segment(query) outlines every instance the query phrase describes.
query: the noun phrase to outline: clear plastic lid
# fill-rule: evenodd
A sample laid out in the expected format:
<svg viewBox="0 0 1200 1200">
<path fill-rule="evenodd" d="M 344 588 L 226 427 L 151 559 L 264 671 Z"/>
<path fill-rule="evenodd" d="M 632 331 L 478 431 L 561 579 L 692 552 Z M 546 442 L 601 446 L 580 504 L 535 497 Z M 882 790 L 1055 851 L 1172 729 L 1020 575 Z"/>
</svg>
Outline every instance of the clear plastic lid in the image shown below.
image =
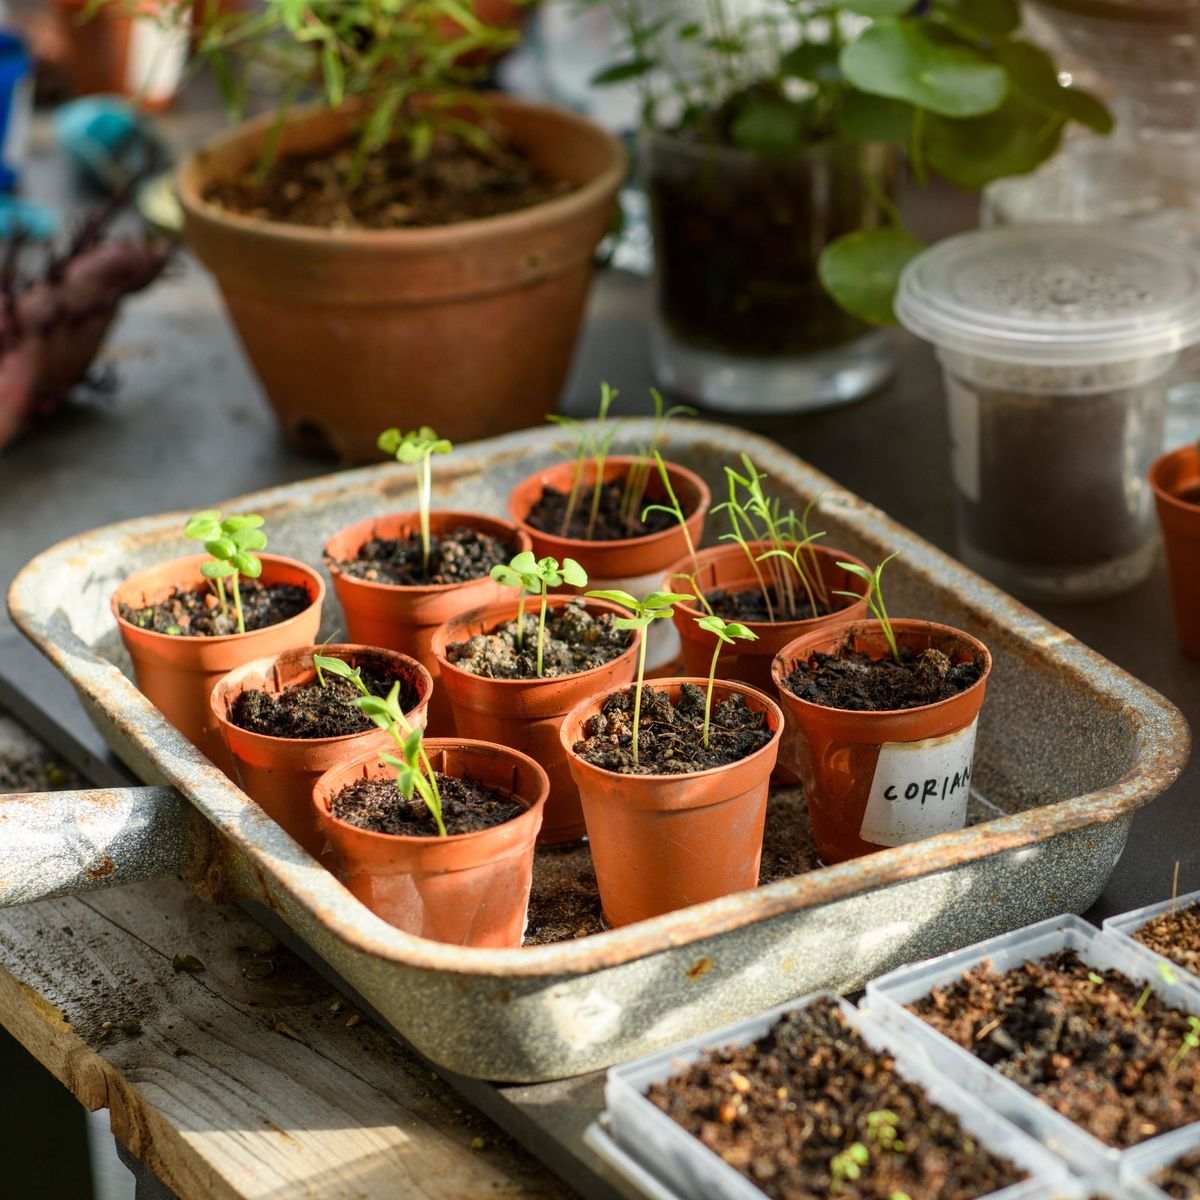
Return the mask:
<svg viewBox="0 0 1200 1200">
<path fill-rule="evenodd" d="M 1200 340 L 1200 259 L 1187 245 L 1120 225 L 1054 224 L 971 232 L 946 239 L 912 260 L 902 275 L 896 302 L 897 319 L 910 331 L 940 347 L 995 360 L 1041 366 L 1119 362 L 1171 353 Z"/>
</svg>

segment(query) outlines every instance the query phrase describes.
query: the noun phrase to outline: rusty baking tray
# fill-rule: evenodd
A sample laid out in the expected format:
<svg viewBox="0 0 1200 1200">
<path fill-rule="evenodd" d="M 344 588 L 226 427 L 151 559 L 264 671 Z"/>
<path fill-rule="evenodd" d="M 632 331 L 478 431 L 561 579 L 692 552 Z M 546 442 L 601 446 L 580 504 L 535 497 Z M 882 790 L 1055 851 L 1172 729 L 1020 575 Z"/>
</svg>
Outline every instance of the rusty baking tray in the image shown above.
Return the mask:
<svg viewBox="0 0 1200 1200">
<path fill-rule="evenodd" d="M 1132 813 L 1170 785 L 1186 761 L 1190 739 L 1186 721 L 1168 701 L 772 442 L 725 426 L 689 421 L 674 428 L 670 454 L 718 485 L 734 450 L 746 450 L 796 508 L 815 496 L 828 541 L 872 561 L 897 548 L 901 558 L 889 568 L 889 608 L 957 625 L 987 641 L 996 661 L 979 733 L 970 827 L 833 867 L 820 867 L 807 840 L 802 807 L 793 791 L 773 795 L 771 828 L 789 878 L 625 928 L 510 950 L 466 950 L 405 935 L 371 915 L 167 723 L 135 688 L 108 608 L 111 591 L 130 571 L 183 552 L 181 513 L 136 519 L 71 539 L 39 555 L 15 580 L 8 599 L 14 622 L 69 679 L 114 751 L 148 787 L 126 797 L 81 793 L 56 805 L 11 809 L 2 838 L 13 848 L 59 841 L 64 848 L 52 876 L 9 862 L 8 902 L 134 877 L 165 867 L 181 870 L 203 896 L 263 903 L 415 1047 L 443 1068 L 476 1078 L 534 1082 L 587 1072 L 625 1060 L 817 989 L 850 990 L 891 968 L 1065 911 L 1084 911 L 1095 901 L 1123 850 Z M 326 537 L 348 522 L 413 505 L 411 472 L 392 464 L 336 474 L 231 500 L 222 507 L 264 513 L 275 549 L 316 564 Z M 560 456 L 554 430 L 542 428 L 462 447 L 439 465 L 436 504 L 502 513 L 510 486 L 533 469 Z M 585 880 L 586 850 L 539 855 L 538 904 L 561 883 Z M 323 633 L 337 629 L 340 613 L 331 599 Z M 626 438 L 645 437 L 647 424 L 630 423 Z"/>
</svg>

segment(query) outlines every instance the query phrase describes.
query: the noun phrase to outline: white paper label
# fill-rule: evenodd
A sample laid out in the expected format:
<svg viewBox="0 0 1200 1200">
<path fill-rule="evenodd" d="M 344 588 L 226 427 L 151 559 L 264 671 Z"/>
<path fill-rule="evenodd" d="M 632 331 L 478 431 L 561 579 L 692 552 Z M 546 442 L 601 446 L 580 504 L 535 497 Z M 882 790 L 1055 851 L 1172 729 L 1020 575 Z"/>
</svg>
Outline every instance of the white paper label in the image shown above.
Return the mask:
<svg viewBox="0 0 1200 1200">
<path fill-rule="evenodd" d="M 897 846 L 965 826 L 977 722 L 973 723 L 951 735 L 909 743 L 884 743 L 881 748 L 860 832 L 861 839 L 880 846 Z"/>
</svg>

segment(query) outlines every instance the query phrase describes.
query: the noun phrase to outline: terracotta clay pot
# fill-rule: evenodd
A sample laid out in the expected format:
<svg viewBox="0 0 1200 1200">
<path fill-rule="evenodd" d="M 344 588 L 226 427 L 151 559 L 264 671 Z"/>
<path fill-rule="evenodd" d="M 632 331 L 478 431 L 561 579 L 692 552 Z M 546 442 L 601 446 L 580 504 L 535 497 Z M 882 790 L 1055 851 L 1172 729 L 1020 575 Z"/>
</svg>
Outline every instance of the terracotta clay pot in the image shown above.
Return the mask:
<svg viewBox="0 0 1200 1200">
<path fill-rule="evenodd" d="M 209 583 L 200 573 L 200 565 L 210 560 L 203 554 L 176 559 L 138 572 L 122 583 L 113 594 L 110 604 L 123 642 L 132 660 L 138 687 L 166 718 L 226 772 L 232 774 L 232 763 L 209 700 L 213 686 L 224 674 L 248 661 L 316 642 L 325 590 L 323 578 L 308 565 L 277 555 L 263 553 L 261 582 L 268 586 L 290 584 L 305 587 L 313 600 L 309 607 L 290 619 L 248 633 L 209 637 L 168 635 L 140 628 L 120 616 L 120 605 L 141 608 L 161 602 L 176 590 L 187 591 L 209 588 Z"/>
<path fill-rule="evenodd" d="M 243 692 L 264 691 L 276 696 L 290 686 L 309 684 L 316 680 L 313 653 L 339 658 L 353 666 L 372 667 L 376 673 L 406 680 L 416 693 L 418 701 L 404 714 L 412 727 L 424 729 L 433 683 L 428 673 L 417 661 L 398 652 L 354 644 L 332 644 L 302 647 L 248 663 L 226 674 L 215 685 L 210 696 L 211 707 L 234 763 L 235 777 L 243 791 L 308 852 L 319 859 L 325 847 L 324 832 L 318 826 L 311 796 L 317 780 L 330 769 L 364 752 L 378 753 L 396 748 L 388 732 L 373 726 L 364 732 L 321 738 L 283 738 L 250 731 L 232 721 L 233 706 Z"/>
<path fill-rule="evenodd" d="M 1183 650 L 1190 655 L 1200 656 L 1200 453 L 1195 445 L 1190 444 L 1160 456 L 1151 466 L 1148 478 L 1155 495 L 1156 508 L 1163 535 L 1179 640 Z"/>
<path fill-rule="evenodd" d="M 983 701 L 992 658 L 984 643 L 956 629 L 931 622 L 901 619 L 891 621 L 899 647 L 921 653 L 932 646 L 956 663 L 971 660 L 983 664 L 983 674 L 972 687 L 944 701 L 905 710 L 866 712 L 831 708 L 801 700 L 786 688 L 785 680 L 796 664 L 819 652 L 831 655 L 846 647 L 879 659 L 891 653 L 878 622 L 851 622 L 824 627 L 792 642 L 774 659 L 773 674 L 789 721 L 798 729 L 795 766 L 805 790 L 815 840 L 823 862 L 830 864 L 959 828 L 965 824 L 977 720 Z"/>
<path fill-rule="evenodd" d="M 648 536 L 607 541 L 591 541 L 557 536 L 530 525 L 527 518 L 548 486 L 564 492 L 571 490 L 576 464 L 572 461 L 549 466 L 522 480 L 509 495 L 509 513 L 519 528 L 529 536 L 536 557 L 575 558 L 589 574 L 588 590 L 619 588 L 639 597 L 660 588 L 662 573 L 688 552 L 683 530 L 676 525 Z M 692 471 L 673 463 L 666 463 L 671 485 L 687 519 L 687 526 L 694 545 L 699 545 L 711 496 L 707 483 Z M 661 620 L 650 627 L 646 669 L 652 672 L 672 663 L 679 654 L 678 637 L 670 623 Z M 635 459 L 629 456 L 610 456 L 604 464 L 604 481 L 624 480 Z M 580 503 L 585 505 L 596 478 L 596 463 L 591 459 L 583 465 Z M 666 494 L 656 470 L 652 468 L 646 488 L 646 503 L 663 502 Z"/>
<path fill-rule="evenodd" d="M 609 696 L 624 688 L 611 688 L 580 703 L 566 716 L 559 733 L 580 792 L 605 922 L 617 927 L 757 886 L 770 775 L 778 752 L 784 714 L 765 693 L 739 683 L 719 681 L 714 688 L 713 708 L 730 695 L 740 692 L 751 709 L 765 712 L 774 737 L 754 754 L 725 767 L 679 775 L 631 775 L 612 772 L 586 762 L 573 751 L 588 721 L 600 711 Z M 677 701 L 684 682 L 707 688 L 707 678 L 678 679 L 647 683 Z"/>
<path fill-rule="evenodd" d="M 233 213 L 203 199 L 210 187 L 255 163 L 276 119 L 270 112 L 214 139 L 183 163 L 177 178 L 188 246 L 215 276 L 248 356 L 289 440 L 364 462 L 377 458 L 376 437 L 385 426 L 410 428 L 432 420 L 441 435 L 459 443 L 533 425 L 555 406 L 569 367 L 591 278 L 593 251 L 608 229 L 616 195 L 626 172 L 626 155 L 614 136 L 569 112 L 489 93 L 488 114 L 546 174 L 575 185 L 570 193 L 520 211 L 438 227 L 389 230 L 320 229 Z M 317 154 L 352 137 L 358 110 L 349 107 L 335 111 L 296 109 L 282 128 L 280 153 Z"/>
<path fill-rule="evenodd" d="M 430 646 L 435 630 L 446 621 L 467 611 L 503 600 L 511 592 L 487 576 L 463 583 L 421 586 L 404 586 L 368 581 L 345 572 L 338 564 L 354 558 L 362 546 L 373 538 L 402 539 L 419 531 L 419 513 L 413 512 L 366 519 L 338 531 L 326 544 L 322 553 L 344 616 L 348 638 L 355 643 L 397 650 L 414 658 L 428 670 L 435 686 L 429 705 L 429 731 L 432 737 L 454 734 L 453 716 L 448 698 L 438 685 L 440 666 Z M 509 558 L 530 546 L 527 538 L 506 520 L 475 513 L 436 509 L 430 513 L 430 531 L 435 537 L 464 526 L 499 539 L 509 547 Z"/>
<path fill-rule="evenodd" d="M 604 665 L 568 676 L 548 679 L 492 679 L 473 674 L 447 661 L 446 646 L 487 632 L 517 616 L 517 601 L 508 601 L 471 612 L 442 626 L 433 634 L 432 649 L 440 668 L 440 685 L 451 702 L 457 735 L 509 746 L 529 755 L 543 767 L 551 783 L 539 843 L 556 844 L 579 840 L 587 833 L 577 787 L 571 774 L 558 732 L 565 717 L 576 704 L 600 691 L 632 682 L 635 674 L 638 639 L 635 635 L 626 653 Z M 591 599 L 587 603 L 589 612 L 625 615 L 619 607 Z M 559 609 L 570 602 L 571 596 L 550 597 L 548 608 Z M 527 611 L 537 613 L 535 598 L 527 601 Z"/>
<path fill-rule="evenodd" d="M 357 778 L 395 777 L 395 770 L 367 754 L 333 769 L 319 779 L 313 795 L 317 818 L 333 848 L 338 875 L 350 892 L 381 919 L 411 934 L 453 944 L 486 947 L 519 947 L 525 929 L 536 839 L 549 787 L 545 772 L 529 757 L 507 748 L 463 739 L 431 739 L 424 744 L 436 773 L 468 777 L 510 793 L 527 811 L 505 824 L 474 833 L 437 837 L 394 836 L 361 829 L 330 815 L 330 799 Z"/>
</svg>

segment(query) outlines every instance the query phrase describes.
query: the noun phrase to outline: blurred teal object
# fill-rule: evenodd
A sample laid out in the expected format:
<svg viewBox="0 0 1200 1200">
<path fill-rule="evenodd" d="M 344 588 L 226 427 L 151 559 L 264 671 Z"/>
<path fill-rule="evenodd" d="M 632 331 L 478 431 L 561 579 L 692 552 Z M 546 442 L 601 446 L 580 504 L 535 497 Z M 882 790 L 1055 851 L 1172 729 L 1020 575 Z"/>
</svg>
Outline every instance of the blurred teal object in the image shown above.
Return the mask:
<svg viewBox="0 0 1200 1200">
<path fill-rule="evenodd" d="M 90 182 L 108 194 L 118 192 L 135 179 L 162 167 L 168 159 L 164 146 L 145 117 L 128 100 L 112 95 L 91 95 L 62 105 L 54 114 L 54 124 L 59 141 L 68 158 Z"/>
<path fill-rule="evenodd" d="M 59 220 L 57 213 L 52 209 L 5 195 L 0 195 L 0 239 L 8 239 L 20 233 L 35 241 L 49 240 L 58 232 Z"/>
</svg>

